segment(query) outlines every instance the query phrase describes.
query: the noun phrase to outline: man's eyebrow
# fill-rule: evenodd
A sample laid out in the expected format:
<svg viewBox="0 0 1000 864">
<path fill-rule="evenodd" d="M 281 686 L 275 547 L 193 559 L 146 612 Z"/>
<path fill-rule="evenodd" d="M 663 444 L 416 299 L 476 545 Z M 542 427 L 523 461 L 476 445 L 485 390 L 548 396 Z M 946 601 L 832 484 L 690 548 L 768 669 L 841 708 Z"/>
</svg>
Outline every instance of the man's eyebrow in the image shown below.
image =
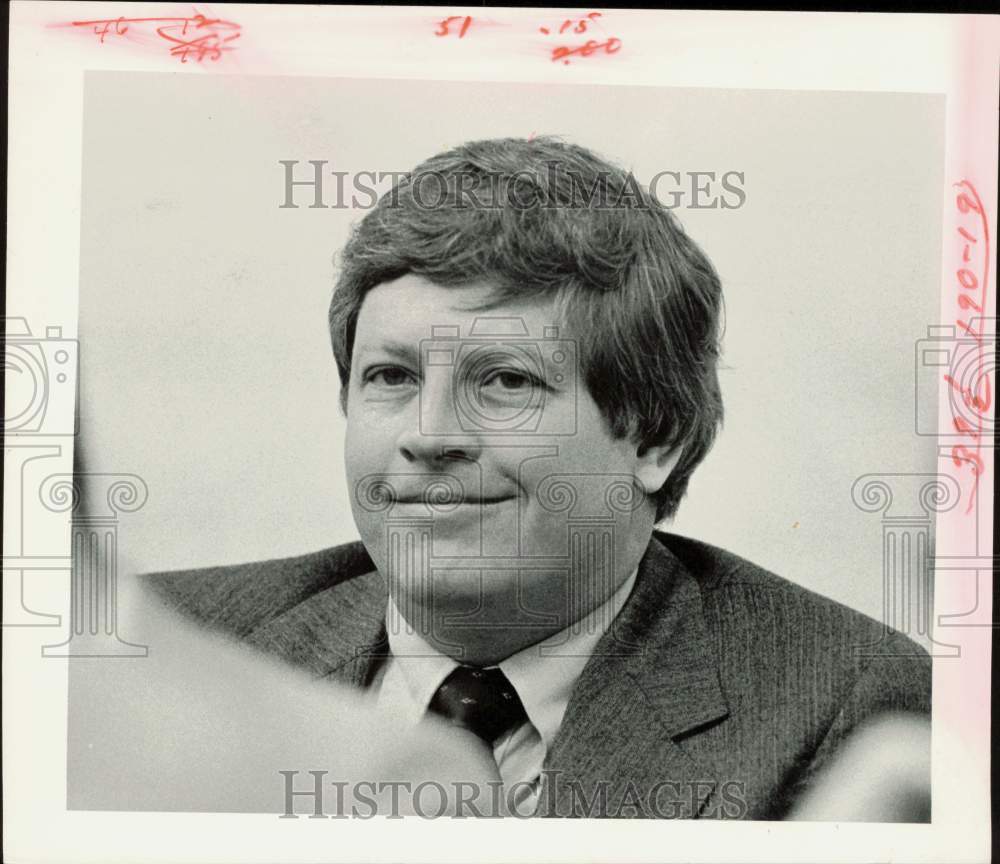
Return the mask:
<svg viewBox="0 0 1000 864">
<path fill-rule="evenodd" d="M 386 354 L 407 361 L 415 363 L 419 360 L 419 352 L 416 346 L 408 343 L 389 340 L 375 343 L 369 343 L 358 346 L 358 360 L 368 354 Z"/>
</svg>

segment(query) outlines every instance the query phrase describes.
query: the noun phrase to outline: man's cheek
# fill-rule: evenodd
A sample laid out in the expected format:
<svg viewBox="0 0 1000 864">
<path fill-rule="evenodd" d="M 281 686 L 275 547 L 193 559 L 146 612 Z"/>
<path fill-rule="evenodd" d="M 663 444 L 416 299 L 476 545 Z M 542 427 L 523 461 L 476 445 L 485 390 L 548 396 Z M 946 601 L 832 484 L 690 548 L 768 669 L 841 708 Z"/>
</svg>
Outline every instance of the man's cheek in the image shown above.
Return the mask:
<svg viewBox="0 0 1000 864">
<path fill-rule="evenodd" d="M 360 504 L 356 497 L 352 502 L 352 510 L 356 527 L 360 538 L 376 566 L 381 572 L 386 573 L 388 565 L 387 556 L 386 525 L 384 519 L 384 514 L 374 513 Z"/>
<path fill-rule="evenodd" d="M 519 531 L 518 544 L 522 556 L 529 558 L 547 557 L 565 554 L 565 550 L 554 538 L 558 536 L 560 520 L 565 527 L 565 519 L 560 519 L 561 514 L 549 513 L 539 507 L 537 502 L 530 499 L 523 505 L 518 524 Z"/>
<path fill-rule="evenodd" d="M 345 473 L 351 510 L 359 532 L 366 545 L 384 519 L 384 514 L 377 484 L 373 490 L 372 480 L 377 479 L 381 472 L 378 465 L 371 464 L 371 455 L 365 448 L 353 445 L 350 433 L 345 444 Z"/>
<path fill-rule="evenodd" d="M 349 480 L 355 483 L 361 481 L 365 475 L 384 469 L 385 462 L 389 457 L 390 452 L 384 426 L 375 420 L 366 421 L 363 411 L 359 410 L 354 414 L 349 416 L 346 430 L 344 452 L 346 472 Z"/>
</svg>

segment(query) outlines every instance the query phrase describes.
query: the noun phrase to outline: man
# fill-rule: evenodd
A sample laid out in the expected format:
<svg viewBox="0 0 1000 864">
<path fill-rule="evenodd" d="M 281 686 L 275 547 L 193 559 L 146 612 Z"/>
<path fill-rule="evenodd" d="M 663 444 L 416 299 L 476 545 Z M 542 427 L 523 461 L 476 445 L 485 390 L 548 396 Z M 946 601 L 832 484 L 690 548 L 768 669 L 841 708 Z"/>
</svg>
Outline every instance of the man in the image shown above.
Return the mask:
<svg viewBox="0 0 1000 864">
<path fill-rule="evenodd" d="M 854 729 L 881 712 L 929 712 L 930 660 L 918 646 L 860 614 L 794 585 L 727 552 L 653 528 L 673 514 L 723 419 L 717 373 L 721 287 L 712 265 L 664 207 L 628 174 L 580 147 L 542 138 L 477 141 L 433 157 L 403 178 L 358 225 L 345 250 L 330 310 L 330 328 L 347 420 L 346 463 L 354 516 L 363 541 L 301 557 L 155 577 L 159 592 L 194 617 L 315 674 L 367 689 L 384 709 L 414 724 L 436 714 L 454 723 L 456 748 L 473 740 L 493 756 L 510 804 L 519 814 L 782 819 Z"/>
</svg>

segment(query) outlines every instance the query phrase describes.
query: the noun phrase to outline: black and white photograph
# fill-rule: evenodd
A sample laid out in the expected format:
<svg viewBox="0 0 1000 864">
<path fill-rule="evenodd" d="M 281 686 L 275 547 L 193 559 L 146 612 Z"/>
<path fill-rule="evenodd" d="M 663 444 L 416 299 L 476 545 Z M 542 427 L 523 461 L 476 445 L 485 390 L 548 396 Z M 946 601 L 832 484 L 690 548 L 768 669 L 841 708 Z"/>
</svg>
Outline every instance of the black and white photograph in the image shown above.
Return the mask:
<svg viewBox="0 0 1000 864">
<path fill-rule="evenodd" d="M 62 682 L 62 806 L 74 825 L 209 825 L 206 846 L 132 845 L 125 828 L 108 860 L 314 860 L 349 836 L 339 855 L 377 860 L 577 860 L 642 836 L 640 860 L 714 855 L 717 860 L 933 860 L 965 823 L 964 861 L 989 847 L 989 687 L 996 150 L 981 174 L 954 174 L 981 115 L 956 120 L 955 85 L 819 86 L 779 76 L 654 80 L 614 70 L 637 68 L 642 20 L 672 22 L 687 33 L 732 30 L 737 15 L 556 9 L 373 9 L 290 7 L 289 34 L 339 21 L 358 44 L 330 73 L 260 46 L 261 33 L 281 31 L 271 7 L 128 4 L 18 4 L 25 21 L 51 18 L 45 38 L 121 59 L 79 69 L 75 188 L 71 303 L 7 305 L 5 449 L 5 640 Z M 493 37 L 511 57 L 502 75 L 451 67 Z M 947 767 L 985 760 L 977 803 L 962 805 Z M 995 17 L 964 47 L 988 68 L 1000 49 Z M 752 26 L 787 25 L 784 44 L 809 16 L 759 12 Z M 898 16 L 907 53 L 929 32 L 910 16 Z M 362 58 L 360 32 L 390 59 L 379 74 Z M 824 58 L 850 41 L 834 28 L 822 38 Z M 949 53 L 928 37 L 934 69 Z M 257 847 L 236 825 L 263 826 Z M 563 832 L 533 846 L 528 832 Z"/>
</svg>

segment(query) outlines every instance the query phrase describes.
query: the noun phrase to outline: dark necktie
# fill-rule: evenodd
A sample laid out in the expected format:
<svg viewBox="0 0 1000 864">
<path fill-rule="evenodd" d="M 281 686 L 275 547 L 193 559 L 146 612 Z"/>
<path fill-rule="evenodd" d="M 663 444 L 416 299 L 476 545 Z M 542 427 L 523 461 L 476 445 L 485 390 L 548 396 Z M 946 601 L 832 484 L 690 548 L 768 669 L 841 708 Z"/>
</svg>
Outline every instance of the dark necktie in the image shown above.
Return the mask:
<svg viewBox="0 0 1000 864">
<path fill-rule="evenodd" d="M 450 720 L 452 724 L 470 730 L 490 745 L 505 732 L 525 721 L 528 717 L 514 687 L 499 668 L 483 669 L 462 664 L 449 675 L 435 693 L 428 710 Z"/>
</svg>

